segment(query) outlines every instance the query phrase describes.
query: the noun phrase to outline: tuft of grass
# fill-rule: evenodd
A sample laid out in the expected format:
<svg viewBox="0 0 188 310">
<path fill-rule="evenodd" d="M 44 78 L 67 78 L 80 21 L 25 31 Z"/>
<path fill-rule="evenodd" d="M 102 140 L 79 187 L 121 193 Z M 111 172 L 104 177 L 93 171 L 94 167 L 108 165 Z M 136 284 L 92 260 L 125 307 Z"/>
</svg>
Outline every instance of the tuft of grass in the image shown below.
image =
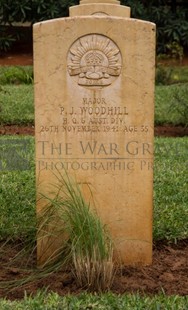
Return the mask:
<svg viewBox="0 0 188 310">
<path fill-rule="evenodd" d="M 48 238 L 48 243 L 51 237 L 54 243 L 62 237 L 62 244 L 50 257 L 46 264 L 53 262 L 55 256 L 58 260 L 62 260 L 62 264 L 70 263 L 72 266 L 73 273 L 79 285 L 80 286 L 93 291 L 103 291 L 110 288 L 114 275 L 113 248 L 111 238 L 110 238 L 106 228 L 101 222 L 95 211 L 91 210 L 90 203 L 86 202 L 83 196 L 80 188 L 78 184 L 70 179 L 67 174 L 64 176 L 58 171 L 56 176 L 59 183 L 58 188 L 57 187 L 58 192 L 54 199 L 50 199 L 47 197 L 42 197 L 50 201 L 49 203 L 39 217 L 39 231 L 38 233 L 40 240 Z M 45 250 L 41 252 L 45 255 Z"/>
<path fill-rule="evenodd" d="M 11 84 L 17 84 L 15 85 L 22 84 L 32 84 L 33 82 L 33 67 L 31 66 L 1 66 L 0 69 L 0 85 Z"/>
</svg>

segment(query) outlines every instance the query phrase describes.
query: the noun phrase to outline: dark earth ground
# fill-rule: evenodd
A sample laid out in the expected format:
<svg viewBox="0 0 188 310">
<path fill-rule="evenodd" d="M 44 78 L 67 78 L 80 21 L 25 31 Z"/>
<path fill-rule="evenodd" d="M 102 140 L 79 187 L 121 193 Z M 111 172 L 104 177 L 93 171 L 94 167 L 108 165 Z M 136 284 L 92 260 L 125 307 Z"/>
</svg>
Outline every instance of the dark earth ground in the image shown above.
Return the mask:
<svg viewBox="0 0 188 310">
<path fill-rule="evenodd" d="M 155 132 L 155 136 L 172 137 L 179 137 L 188 136 L 188 127 L 186 128 L 179 126 L 174 127 L 172 126 L 167 125 L 165 126 L 156 126 L 154 132 Z M 34 126 L 30 125 L 26 126 L 10 125 L 0 125 L 0 135 L 34 135 Z"/>
<path fill-rule="evenodd" d="M 129 267 L 123 266 L 121 270 L 118 270 L 115 276 L 111 291 L 118 294 L 127 293 L 136 293 L 152 295 L 163 292 L 168 295 L 188 295 L 188 239 L 177 242 L 179 244 L 169 244 L 163 241 L 154 244 L 153 258 L 153 262 L 151 266 L 141 267 Z M 48 290 L 56 292 L 60 295 L 64 295 L 70 293 L 77 294 L 83 291 L 83 288 L 78 287 L 70 271 L 58 271 L 58 272 L 42 279 L 35 280 L 23 286 L 16 286 L 12 289 L 0 289 L 0 297 L 6 297 L 10 299 L 19 299 L 24 297 L 24 290 L 26 290 L 28 295 L 36 293 L 38 289 L 41 289 L 47 286 Z M 1 265 L 0 276 L 1 286 L 4 281 L 8 281 L 21 279 L 25 279 L 30 275 L 29 268 L 36 267 L 36 257 L 35 253 L 31 256 L 27 268 L 29 269 L 24 268 L 24 263 L 27 261 L 28 257 L 21 257 L 16 262 L 14 259 L 15 255 L 22 249 L 22 244 L 18 242 L 9 243 L 0 251 L 0 259 Z M 2 248 L 3 241 L 0 246 Z"/>
<path fill-rule="evenodd" d="M 141 267 L 122 267 L 122 269 L 117 271 L 111 291 L 118 294 L 127 293 L 140 293 L 151 295 L 162 292 L 168 295 L 188 295 L 188 239 L 177 242 L 177 244 L 171 244 L 164 241 L 161 241 L 154 244 L 153 258 L 153 262 L 151 266 Z M 77 286 L 70 272 L 60 271 L 57 273 L 49 276 L 43 279 L 39 279 L 29 283 L 24 286 L 16 286 L 12 289 L 0 289 L 0 297 L 5 297 L 11 299 L 19 299 L 24 297 L 24 291 L 26 290 L 28 294 L 35 294 L 37 290 L 47 286 L 49 291 L 54 291 L 61 295 L 70 293 L 77 294 L 84 290 Z M 4 243 L 0 242 L 0 287 L 2 287 L 4 281 L 8 281 L 17 280 L 23 278 L 27 278 L 30 273 L 24 266 L 24 261 L 27 261 L 27 258 L 21 258 L 15 261 L 14 257 L 19 253 L 22 248 L 22 242 L 7 243 L 2 247 Z M 33 62 L 32 53 L 30 48 L 26 48 L 0 57 L 0 65 L 31 65 Z M 155 127 L 155 136 L 166 136 L 175 137 L 188 135 L 188 128 L 184 128 L 180 126 L 176 127 L 167 126 Z M 0 126 L 0 135 L 12 134 L 19 135 L 25 134 L 30 135 L 34 135 L 34 126 L 27 126 L 8 125 L 4 126 Z M 30 258 L 28 268 L 36 267 L 36 257 L 35 253 Z M 187 58 L 182 64 L 188 64 Z"/>
<path fill-rule="evenodd" d="M 129 267 L 123 266 L 121 270 L 118 270 L 115 276 L 111 291 L 118 294 L 127 293 L 136 293 L 153 295 L 162 292 L 168 295 L 188 295 L 188 240 L 183 240 L 178 242 L 178 244 L 169 244 L 163 241 L 154 244 L 153 257 L 153 262 L 151 266 L 141 267 Z M 10 299 L 18 299 L 24 297 L 24 291 L 27 291 L 28 295 L 36 293 L 38 289 L 41 289 L 47 287 L 49 291 L 53 291 L 62 296 L 69 293 L 76 294 L 83 292 L 85 290 L 79 287 L 78 287 L 70 271 L 66 272 L 62 270 L 47 277 L 42 279 L 35 280 L 26 284 L 23 286 L 16 286 L 12 289 L 0 289 L 0 297 L 6 297 Z M 21 242 L 7 243 L 5 247 L 2 247 L 3 242 L 1 242 L 0 259 L 1 265 L 0 276 L 1 286 L 4 281 L 12 281 L 20 279 L 26 279 L 30 273 L 29 268 L 36 267 L 36 254 L 34 253 L 30 258 L 26 269 L 24 265 L 28 259 L 28 257 L 21 257 L 15 261 L 14 257 L 17 255 L 22 248 Z"/>
</svg>

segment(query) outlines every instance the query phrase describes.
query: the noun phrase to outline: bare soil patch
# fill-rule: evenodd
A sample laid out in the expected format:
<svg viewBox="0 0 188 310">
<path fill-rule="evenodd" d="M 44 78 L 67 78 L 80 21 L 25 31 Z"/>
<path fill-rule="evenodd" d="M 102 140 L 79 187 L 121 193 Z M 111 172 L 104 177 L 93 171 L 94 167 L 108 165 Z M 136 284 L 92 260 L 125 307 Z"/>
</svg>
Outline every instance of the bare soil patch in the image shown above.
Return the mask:
<svg viewBox="0 0 188 310">
<path fill-rule="evenodd" d="M 3 66 L 13 66 L 23 65 L 21 66 L 32 65 L 33 63 L 33 57 L 32 52 L 28 53 L 22 52 L 20 53 L 16 52 L 14 53 L 10 52 L 12 53 L 8 53 L 5 55 L 0 57 L 0 65 Z"/>
<path fill-rule="evenodd" d="M 156 126 L 154 130 L 154 132 L 155 136 L 172 137 L 181 137 L 188 136 L 188 127 L 179 126 L 175 126 L 165 125 L 163 126 Z"/>
<path fill-rule="evenodd" d="M 180 241 L 176 244 L 169 244 L 166 242 L 159 242 L 154 245 L 153 262 L 151 266 L 141 267 L 132 267 L 122 266 L 122 269 L 117 271 L 111 291 L 118 294 L 129 293 L 134 293 L 147 294 L 151 295 L 163 292 L 168 295 L 173 295 L 177 294 L 182 296 L 188 294 L 188 280 L 187 276 L 188 272 L 188 239 Z M 27 291 L 27 294 L 35 294 L 37 290 L 46 287 L 50 291 L 56 292 L 62 296 L 69 293 L 77 294 L 85 290 L 82 288 L 78 287 L 70 271 L 65 272 L 63 270 L 41 279 L 35 280 L 22 286 L 16 286 L 12 289 L 0 289 L 0 297 L 5 297 L 12 300 L 19 299 L 24 297 L 24 291 Z M 4 281 L 9 281 L 27 278 L 30 274 L 29 269 L 36 267 L 36 254 L 34 253 L 30 258 L 28 265 L 26 270 L 24 262 L 25 263 L 29 257 L 21 258 L 16 261 L 14 259 L 22 247 L 21 241 L 14 243 L 8 243 L 0 253 L 0 262 L 1 266 L 0 275 L 1 286 Z"/>
<path fill-rule="evenodd" d="M 32 65 L 33 63 L 33 51 L 32 42 L 29 41 L 29 42 L 22 43 L 24 42 L 18 42 L 12 46 L 14 47 L 9 51 L 3 54 L 0 54 L 0 65 L 3 66 L 19 66 Z"/>
<path fill-rule="evenodd" d="M 171 126 L 168 125 L 164 126 L 156 126 L 154 132 L 155 130 L 155 136 L 172 137 L 179 137 L 188 136 L 188 126 L 187 128 L 180 126 Z M 34 135 L 34 130 L 35 132 L 34 126 L 30 125 L 26 126 L 10 125 L 4 125 L 0 126 L 0 135 Z"/>
<path fill-rule="evenodd" d="M 4 125 L 0 126 L 0 135 L 34 135 L 34 130 L 35 132 L 34 126 L 30 125 L 26 126 L 10 125 Z"/>
</svg>

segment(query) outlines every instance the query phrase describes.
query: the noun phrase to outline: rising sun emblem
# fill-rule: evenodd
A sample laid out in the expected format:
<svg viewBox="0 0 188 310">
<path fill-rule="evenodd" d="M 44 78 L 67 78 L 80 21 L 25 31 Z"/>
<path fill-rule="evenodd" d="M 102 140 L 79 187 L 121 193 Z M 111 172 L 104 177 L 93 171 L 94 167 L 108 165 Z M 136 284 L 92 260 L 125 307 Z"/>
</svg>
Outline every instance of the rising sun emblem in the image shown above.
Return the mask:
<svg viewBox="0 0 188 310">
<path fill-rule="evenodd" d="M 75 77 L 79 85 L 90 87 L 97 86 L 108 86 L 120 75 L 122 63 L 121 56 L 119 49 L 115 43 L 112 40 L 105 36 L 97 34 L 93 35 L 87 35 L 80 38 L 74 42 L 70 48 L 68 55 L 68 71 L 70 75 Z"/>
</svg>

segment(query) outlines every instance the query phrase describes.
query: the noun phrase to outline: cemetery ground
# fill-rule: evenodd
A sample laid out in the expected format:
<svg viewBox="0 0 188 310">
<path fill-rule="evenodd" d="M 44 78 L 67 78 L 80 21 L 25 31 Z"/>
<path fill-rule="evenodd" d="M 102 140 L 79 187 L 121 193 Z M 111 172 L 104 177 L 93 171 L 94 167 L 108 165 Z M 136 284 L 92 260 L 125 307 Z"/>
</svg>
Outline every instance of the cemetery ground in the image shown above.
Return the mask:
<svg viewBox="0 0 188 310">
<path fill-rule="evenodd" d="M 26 305 L 32 309 L 41 309 L 44 302 L 48 305 L 54 305 L 55 310 L 58 304 L 68 309 L 68 305 L 72 305 L 72 309 L 86 309 L 86 305 L 92 305 L 93 309 L 101 307 L 101 309 L 157 309 L 157 304 L 166 309 L 186 309 L 187 281 L 187 260 L 188 254 L 187 239 L 187 182 L 186 149 L 187 143 L 186 138 L 156 138 L 156 158 L 154 190 L 154 245 L 153 264 L 147 267 L 137 268 L 124 267 L 117 272 L 111 291 L 119 295 L 102 295 L 101 299 L 95 295 L 85 295 L 78 296 L 83 290 L 77 286 L 70 272 L 57 272 L 43 278 L 36 269 L 36 253 L 22 252 L 34 238 L 36 232 L 34 228 L 35 220 L 35 197 L 34 164 L 33 160 L 34 154 L 34 137 L 24 137 L 29 145 L 29 151 L 27 157 L 31 166 L 29 171 L 8 171 L 1 174 L 1 249 L 0 253 L 1 265 L 0 273 L 1 283 L 0 296 L 10 299 L 20 299 L 24 297 L 24 291 L 27 291 L 27 296 L 37 294 L 37 291 L 45 287 L 50 291 L 58 293 L 49 295 L 44 292 L 38 295 L 34 300 L 26 296 L 22 306 L 24 310 Z M 11 139 L 15 141 L 17 137 L 2 136 L 1 140 L 2 146 L 4 140 Z M 30 275 L 32 280 L 22 286 L 22 282 L 27 281 Z M 178 146 L 179 156 L 172 152 Z M 67 296 L 70 294 L 76 295 L 75 297 Z M 66 296 L 64 301 L 60 296 Z"/>
<path fill-rule="evenodd" d="M 156 135 L 160 135 L 161 131 L 159 125 L 163 127 L 163 132 L 170 130 L 164 128 L 175 128 L 172 135 L 177 137 L 155 137 L 154 195 L 154 243 L 153 262 L 151 266 L 141 267 L 123 267 L 117 271 L 110 293 L 100 295 L 85 293 L 83 289 L 78 287 L 73 278 L 70 270 L 62 271 L 47 275 L 36 269 L 36 250 L 28 252 L 28 245 L 35 242 L 35 178 L 34 155 L 34 137 L 30 136 L 34 131 L 33 85 L 31 83 L 32 67 L 0 67 L 0 134 L 1 148 L 7 155 L 3 164 L 10 165 L 7 169 L 1 171 L 0 194 L 0 238 L 1 242 L 0 253 L 0 262 L 1 266 L 0 273 L 0 309 L 123 309 L 187 309 L 188 305 L 187 296 L 188 292 L 187 267 L 188 257 L 188 232 L 187 228 L 188 210 L 187 172 L 188 165 L 187 150 L 188 143 L 187 134 L 187 101 L 188 97 L 186 67 L 176 67 L 172 73 L 177 83 L 156 86 L 155 103 L 155 115 Z M 26 150 L 21 149 L 17 154 L 26 160 L 26 169 L 15 170 L 15 167 L 11 167 L 8 154 L 13 155 L 12 145 L 21 146 L 25 140 Z M 12 303 L 4 298 L 12 300 L 22 299 Z M 30 294 L 36 297 L 31 298 Z M 7 153 L 7 144 L 9 149 Z"/>
</svg>

